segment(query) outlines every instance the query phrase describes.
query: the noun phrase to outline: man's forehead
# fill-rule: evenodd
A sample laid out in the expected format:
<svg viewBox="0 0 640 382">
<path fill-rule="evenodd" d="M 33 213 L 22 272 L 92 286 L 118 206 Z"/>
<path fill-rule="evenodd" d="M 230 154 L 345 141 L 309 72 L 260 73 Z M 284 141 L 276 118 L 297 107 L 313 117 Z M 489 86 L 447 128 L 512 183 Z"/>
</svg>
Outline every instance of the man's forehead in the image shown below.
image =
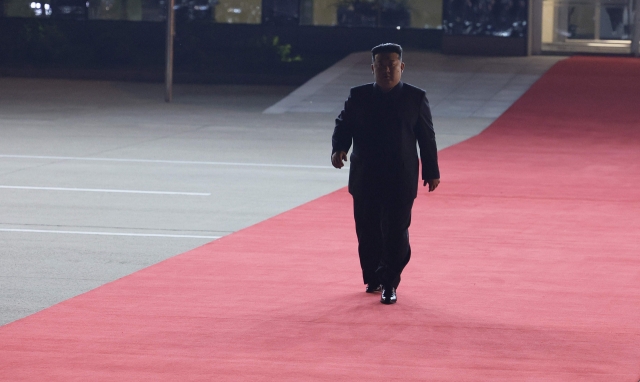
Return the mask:
<svg viewBox="0 0 640 382">
<path fill-rule="evenodd" d="M 376 61 L 389 60 L 399 60 L 399 54 L 395 52 L 380 52 L 382 53 L 378 53 L 374 56 Z"/>
</svg>

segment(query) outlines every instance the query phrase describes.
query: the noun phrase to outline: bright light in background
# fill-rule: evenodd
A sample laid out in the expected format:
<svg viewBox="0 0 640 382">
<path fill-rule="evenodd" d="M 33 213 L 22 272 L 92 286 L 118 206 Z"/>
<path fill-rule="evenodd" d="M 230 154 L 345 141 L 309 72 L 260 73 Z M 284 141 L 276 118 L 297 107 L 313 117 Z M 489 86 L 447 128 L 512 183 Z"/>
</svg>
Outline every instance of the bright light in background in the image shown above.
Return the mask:
<svg viewBox="0 0 640 382">
<path fill-rule="evenodd" d="M 31 2 L 30 4 L 30 8 L 33 9 L 35 17 L 36 16 L 42 16 L 44 9 L 44 13 L 47 17 L 51 15 L 52 11 L 50 4 L 46 3 L 43 4 L 38 2 Z"/>
<path fill-rule="evenodd" d="M 586 44 L 589 46 L 598 47 L 627 47 L 631 44 L 627 43 L 622 42 L 618 43 L 590 43 Z"/>
</svg>

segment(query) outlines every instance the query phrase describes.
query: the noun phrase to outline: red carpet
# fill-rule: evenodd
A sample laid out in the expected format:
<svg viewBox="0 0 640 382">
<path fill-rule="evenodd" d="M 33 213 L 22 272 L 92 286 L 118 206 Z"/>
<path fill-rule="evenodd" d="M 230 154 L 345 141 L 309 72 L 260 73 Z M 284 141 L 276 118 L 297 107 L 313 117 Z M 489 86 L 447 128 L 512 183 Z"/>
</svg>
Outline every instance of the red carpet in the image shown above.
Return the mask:
<svg viewBox="0 0 640 382">
<path fill-rule="evenodd" d="M 494 124 L 479 136 L 441 152 L 443 183 L 436 193 L 427 195 L 423 188 L 415 206 L 412 230 L 413 259 L 404 273 L 396 306 L 382 306 L 377 295 L 366 295 L 361 284 L 349 194 L 343 189 L 220 240 L 178 256 L 13 323 L 0 328 L 0 380 L 5 381 L 146 381 L 242 381 L 639 381 L 640 370 L 640 59 L 575 58 L 558 63 Z"/>
</svg>

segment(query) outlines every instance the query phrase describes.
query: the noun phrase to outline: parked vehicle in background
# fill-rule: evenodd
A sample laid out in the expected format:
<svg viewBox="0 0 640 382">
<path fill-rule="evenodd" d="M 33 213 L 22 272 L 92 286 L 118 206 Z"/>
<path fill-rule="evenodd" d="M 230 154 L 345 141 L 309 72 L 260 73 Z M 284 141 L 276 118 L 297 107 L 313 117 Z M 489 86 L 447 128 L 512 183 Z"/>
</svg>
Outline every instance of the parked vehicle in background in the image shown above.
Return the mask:
<svg viewBox="0 0 640 382">
<path fill-rule="evenodd" d="M 51 10 L 50 16 L 53 18 L 64 19 L 88 20 L 89 0 L 50 0 L 51 2 L 50 6 Z"/>
<path fill-rule="evenodd" d="M 211 22 L 215 17 L 215 7 L 219 1 L 216 0 L 176 0 L 174 7 L 176 21 L 210 20 Z"/>
</svg>

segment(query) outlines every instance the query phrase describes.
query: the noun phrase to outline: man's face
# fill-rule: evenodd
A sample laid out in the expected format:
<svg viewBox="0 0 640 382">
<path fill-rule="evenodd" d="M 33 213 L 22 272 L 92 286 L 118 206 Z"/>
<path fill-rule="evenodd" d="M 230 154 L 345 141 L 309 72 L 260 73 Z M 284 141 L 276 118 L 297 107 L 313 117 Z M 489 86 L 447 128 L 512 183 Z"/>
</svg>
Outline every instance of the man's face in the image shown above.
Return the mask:
<svg viewBox="0 0 640 382">
<path fill-rule="evenodd" d="M 375 56 L 372 66 L 372 70 L 374 74 L 376 84 L 384 91 L 389 91 L 400 82 L 402 72 L 404 69 L 404 63 L 400 61 L 398 53 L 377 53 Z"/>
</svg>

